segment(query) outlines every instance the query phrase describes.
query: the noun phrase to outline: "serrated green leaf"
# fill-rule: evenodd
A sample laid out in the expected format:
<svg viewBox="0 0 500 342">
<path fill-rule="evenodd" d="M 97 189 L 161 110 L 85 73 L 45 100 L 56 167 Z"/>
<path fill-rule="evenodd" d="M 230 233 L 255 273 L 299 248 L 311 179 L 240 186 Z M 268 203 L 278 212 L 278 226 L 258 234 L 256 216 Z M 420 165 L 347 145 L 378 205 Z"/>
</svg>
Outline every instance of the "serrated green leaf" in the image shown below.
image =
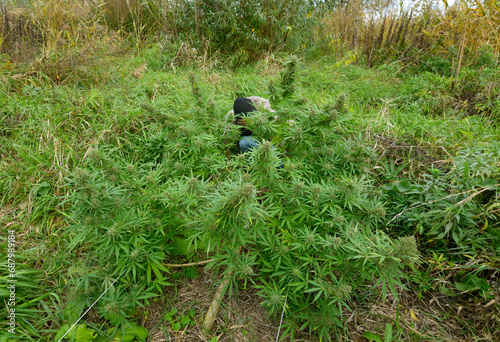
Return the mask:
<svg viewBox="0 0 500 342">
<path fill-rule="evenodd" d="M 378 342 L 382 342 L 382 338 L 378 335 L 374 334 L 370 332 L 364 332 L 362 336 L 369 340 L 369 341 Z"/>
</svg>

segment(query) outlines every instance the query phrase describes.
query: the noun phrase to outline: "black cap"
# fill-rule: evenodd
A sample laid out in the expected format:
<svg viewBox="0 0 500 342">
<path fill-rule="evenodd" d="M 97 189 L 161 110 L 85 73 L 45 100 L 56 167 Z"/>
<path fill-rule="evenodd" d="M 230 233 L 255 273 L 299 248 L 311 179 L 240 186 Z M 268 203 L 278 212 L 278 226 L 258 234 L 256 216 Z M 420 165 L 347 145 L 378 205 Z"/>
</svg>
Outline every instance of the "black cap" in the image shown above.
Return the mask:
<svg viewBox="0 0 500 342">
<path fill-rule="evenodd" d="M 242 114 L 248 113 L 254 111 L 256 111 L 257 110 L 250 99 L 238 97 L 235 101 L 233 105 L 234 114 L 237 118 L 243 116 L 239 114 Z"/>
</svg>

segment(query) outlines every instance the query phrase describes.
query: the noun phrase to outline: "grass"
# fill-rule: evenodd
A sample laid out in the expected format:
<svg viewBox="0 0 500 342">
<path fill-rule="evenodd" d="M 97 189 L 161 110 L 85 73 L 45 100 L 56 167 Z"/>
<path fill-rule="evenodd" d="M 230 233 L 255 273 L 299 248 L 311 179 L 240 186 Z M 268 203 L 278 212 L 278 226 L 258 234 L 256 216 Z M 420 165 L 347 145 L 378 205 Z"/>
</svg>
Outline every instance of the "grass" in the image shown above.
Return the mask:
<svg viewBox="0 0 500 342">
<path fill-rule="evenodd" d="M 36 87 L 28 85 L 13 93 L 4 88 L 2 97 L 3 111 L 2 153 L 4 166 L 9 159 L 19 161 L 15 169 L 19 180 L 9 186 L 12 198 L 27 185 L 44 176 L 54 178 L 54 183 L 60 182 L 58 173 L 78 166 L 88 147 L 102 141 L 131 150 L 145 135 L 157 119 L 142 109 L 140 104 L 145 103 L 153 105 L 162 113 L 173 113 L 186 110 L 192 106 L 192 96 L 189 91 L 188 69 L 176 73 L 166 72 L 146 73 L 141 81 L 129 76 L 131 72 L 143 62 L 140 58 L 121 64 L 119 69 L 109 70 L 111 81 L 100 87 L 83 88 L 73 85 L 66 86 Z M 322 104 L 342 93 L 349 93 L 351 113 L 349 119 L 357 129 L 361 128 L 366 134 L 383 135 L 394 138 L 411 136 L 420 141 L 445 147 L 450 153 L 467 143 L 496 141 L 499 137 L 498 130 L 479 116 L 467 117 L 449 117 L 429 116 L 421 113 L 413 103 L 408 106 L 397 105 L 399 84 L 406 82 L 394 75 L 388 80 L 386 74 L 356 66 L 337 68 L 326 62 L 317 62 L 300 70 L 297 97 L 307 98 L 311 103 Z M 273 76 L 263 76 L 250 66 L 232 72 L 217 70 L 201 73 L 198 77 L 202 94 L 210 94 L 217 108 L 231 108 L 234 97 L 250 94 L 267 95 L 267 82 Z M 6 182 L 13 177 L 5 177 Z"/>
<path fill-rule="evenodd" d="M 257 95 L 268 99 L 268 84 L 283 68 L 277 55 L 272 62 L 260 61 L 256 64 L 234 69 L 200 69 L 188 67 L 165 71 L 144 71 L 139 79 L 131 74 L 153 58 L 147 49 L 142 54 L 123 57 L 106 57 L 97 64 L 106 66 L 105 71 L 88 71 L 99 74 L 99 82 L 80 83 L 77 78 L 60 83 L 35 74 L 16 79 L 19 70 L 4 70 L 0 93 L 0 189 L 2 230 L 15 228 L 18 239 L 18 271 L 34 272 L 41 286 L 36 290 L 24 284 L 16 297 L 20 304 L 35 300 L 20 317 L 21 333 L 32 338 L 39 333 L 45 341 L 54 336 L 65 320 L 63 308 L 72 300 L 71 280 L 86 272 L 85 261 L 92 242 L 74 243 L 79 235 L 70 230 L 75 204 L 70 200 L 78 187 L 71 182 L 77 170 L 89 168 L 90 163 L 102 163 L 104 171 L 110 158 L 125 173 L 129 165 L 136 166 L 136 172 L 146 172 L 142 165 L 145 151 L 164 131 L 165 126 L 181 123 L 187 118 L 202 117 L 205 127 L 224 128 L 223 118 L 237 96 Z M 373 170 L 365 170 L 371 175 L 391 161 L 404 168 L 392 176 L 419 183 L 430 168 L 452 169 L 452 163 L 458 152 L 481 146 L 495 146 L 500 139 L 497 123 L 482 115 L 469 116 L 457 109 L 447 111 L 453 101 L 440 92 L 428 93 L 433 78 L 405 73 L 388 66 L 372 69 L 356 64 L 339 66 L 334 59 L 300 60 L 294 98 L 271 104 L 277 110 L 298 110 L 294 99 L 307 99 L 306 108 L 319 108 L 335 99 L 342 93 L 347 94 L 348 113 L 339 120 L 337 128 L 340 137 L 345 139 L 346 149 L 365 148 L 374 153 Z M 441 339 L 452 338 L 463 339 L 484 337 L 495 334 L 477 319 L 471 319 L 476 311 L 472 308 L 466 307 L 469 315 L 462 318 L 433 306 L 434 317 L 419 325 L 406 310 L 405 325 L 413 328 L 399 332 L 403 341 L 416 330 Z M 466 301 L 452 295 L 459 293 L 452 283 L 457 281 L 453 272 L 441 273 L 434 269 L 420 271 L 430 278 L 434 288 L 419 292 L 410 281 L 404 284 L 413 290 L 399 292 L 412 306 L 418 302 L 405 296 L 422 296 L 426 299 L 448 296 L 466 306 Z M 492 273 L 498 266 L 497 248 L 492 247 L 469 257 L 479 268 L 486 253 L 491 259 L 484 262 Z M 483 205 L 491 210 L 489 224 L 497 230 L 495 198 L 493 193 Z M 104 330 L 103 308 L 85 321 Z M 485 306 L 492 297 L 481 298 L 475 286 L 468 288 L 469 297 Z M 190 75 L 194 75 L 201 92 L 202 105 L 191 91 Z M 498 323 L 498 311 L 489 305 L 490 310 L 485 310 L 490 326 Z M 445 322 L 454 316 L 464 328 L 454 332 Z M 362 326 L 382 335 L 385 324 L 374 328 L 366 321 Z M 498 294 L 494 287 L 495 275 L 484 276 L 491 284 L 487 291 Z M 365 313 L 370 311 L 364 303 L 350 303 Z M 450 255 L 449 268 L 455 261 L 465 263 L 462 258 Z M 132 196 L 149 195 L 143 186 Z M 184 257 L 202 260 L 205 256 L 201 253 Z M 436 323 L 444 324 L 445 333 L 437 332 Z M 131 317 L 138 317 L 148 310 L 140 309 L 140 314 L 125 313 Z M 386 303 L 398 305 L 390 293 Z M 228 328 L 222 338 L 229 339 L 233 332 Z M 150 176 L 136 174 L 138 183 Z M 351 338 L 360 331 L 351 326 Z M 175 285 L 182 290 L 185 277 Z M 218 183 L 224 181 L 216 176 L 211 181 Z M 228 171 L 221 168 L 221 174 L 230 175 Z M 165 146 L 172 143 L 166 135 Z M 379 176 L 389 178 L 388 171 Z M 489 175 L 498 175 L 498 168 Z M 155 303 L 152 299 L 147 308 Z"/>
</svg>

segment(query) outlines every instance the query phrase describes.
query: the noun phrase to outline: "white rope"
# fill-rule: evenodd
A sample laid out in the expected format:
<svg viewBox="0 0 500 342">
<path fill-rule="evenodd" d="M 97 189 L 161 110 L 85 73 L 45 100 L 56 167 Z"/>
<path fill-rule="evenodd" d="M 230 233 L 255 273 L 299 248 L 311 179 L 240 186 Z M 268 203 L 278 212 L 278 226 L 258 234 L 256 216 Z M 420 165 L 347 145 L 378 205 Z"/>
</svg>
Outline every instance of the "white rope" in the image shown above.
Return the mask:
<svg viewBox="0 0 500 342">
<path fill-rule="evenodd" d="M 278 341 L 281 327 L 282 326 L 282 322 L 286 306 L 286 304 L 288 294 L 285 299 L 284 305 L 281 317 L 280 324 L 276 340 L 276 342 Z"/>
<path fill-rule="evenodd" d="M 114 284 L 122 275 L 125 271 L 125 268 L 122 272 L 113 282 L 95 301 L 81 316 L 60 339 L 58 342 L 61 342 L 65 336 L 69 333 L 87 313 L 99 300 L 109 289 L 110 287 L 114 285 Z"/>
</svg>

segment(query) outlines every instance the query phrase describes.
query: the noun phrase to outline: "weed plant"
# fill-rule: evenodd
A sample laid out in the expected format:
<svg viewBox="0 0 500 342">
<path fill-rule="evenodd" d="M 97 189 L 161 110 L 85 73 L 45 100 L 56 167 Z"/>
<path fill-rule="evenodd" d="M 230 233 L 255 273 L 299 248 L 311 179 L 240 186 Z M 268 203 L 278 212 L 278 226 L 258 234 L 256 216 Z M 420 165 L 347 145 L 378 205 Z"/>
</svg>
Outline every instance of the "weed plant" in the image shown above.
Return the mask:
<svg viewBox="0 0 500 342">
<path fill-rule="evenodd" d="M 344 329 L 343 312 L 349 308 L 349 302 L 364 293 L 368 286 L 380 286 L 383 296 L 389 290 L 397 297 L 396 287 L 403 287 L 403 265 L 415 262 L 419 255 L 416 242 L 411 236 L 393 240 L 377 228 L 383 223 L 386 213 L 382 194 L 365 170 L 373 158 L 361 138 L 346 138 L 337 133 L 347 110 L 345 95 L 328 105 L 294 108 L 293 124 L 259 113 L 249 120 L 250 128 L 265 140 L 249 154 L 226 157 L 225 151 L 232 148 L 235 139 L 227 140 L 223 128 L 231 123 L 218 116 L 209 121 L 204 111 L 198 107 L 184 113 L 181 120 L 167 120 L 161 124 L 159 135 L 145 139 L 143 148 L 133 157 L 108 144 L 88 148 L 82 164 L 67 177 L 65 187 L 70 190 L 63 203 L 71 208 L 65 237 L 71 241 L 67 253 L 83 247 L 87 255 L 80 266 L 70 271 L 67 287 L 87 306 L 116 277 L 123 273 L 121 280 L 99 303 L 99 312 L 113 324 L 122 324 L 168 285 L 168 270 L 162 264 L 168 255 L 185 254 L 191 249 L 201 249 L 214 254 L 213 267 L 233 276 L 228 289 L 230 295 L 241 286 L 258 286 L 271 316 L 280 312 L 284 297 L 288 295 L 289 319 L 288 332 L 293 336 L 297 328 L 328 339 Z M 237 133 L 237 126 L 231 126 L 228 137 Z M 281 158 L 284 163 L 283 169 L 277 169 Z M 199 90 L 193 87 L 195 97 Z"/>
<path fill-rule="evenodd" d="M 258 112 L 247 120 L 261 143 L 259 147 L 244 155 L 237 154 L 238 128 L 225 115 L 236 95 L 266 94 L 267 81 L 261 73 L 249 67 L 235 71 L 192 72 L 188 71 L 145 73 L 141 80 L 126 76 L 144 61 L 133 57 L 119 66 L 123 70 L 102 87 L 85 89 L 74 84 L 2 87 L 0 194 L 3 208 L 25 207 L 24 229 L 36 226 L 30 237 L 49 246 L 60 262 L 49 256 L 40 267 L 49 269 L 47 279 L 57 283 L 49 298 L 37 299 L 46 293 L 21 293 L 30 303 L 29 323 L 44 337 L 70 324 L 119 277 L 94 308 L 103 320 L 96 324 L 89 319 L 82 326 L 103 336 L 122 335 L 156 298 L 162 297 L 178 276 L 164 265 L 169 259 L 216 259 L 209 265 L 214 273 L 230 279 L 227 291 L 232 295 L 244 287 L 256 287 L 270 316 L 279 317 L 286 298 L 285 335 L 304 331 L 328 341 L 346 333 L 346 317 L 354 305 L 390 296 L 398 297 L 398 288 L 425 287 L 425 274 L 417 273 L 412 265 L 419 261 L 419 251 L 442 253 L 453 262 L 462 263 L 464 254 L 484 253 L 494 265 L 498 248 L 498 132 L 479 116 L 445 121 L 422 108 L 443 105 L 407 93 L 428 93 L 431 87 L 424 82 L 438 82 L 444 77 L 428 72 L 422 74 L 423 83 L 391 73 L 389 67 L 378 71 L 357 65 L 341 66 L 327 59 L 296 68 L 289 62 L 282 75 L 274 79 L 276 113 Z M 406 138 L 444 147 L 451 154 L 450 161 L 415 167 L 419 172 L 410 173 L 412 160 L 389 160 L 374 147 L 385 138 Z M 456 289 L 484 287 L 485 275 L 481 273 L 458 276 Z M 33 251 L 24 250 L 24 260 L 37 259 Z M 34 309 L 43 309 L 53 321 L 44 320 Z M 172 318 L 172 324 L 189 325 L 188 319 Z M 400 103 L 391 104 L 392 98 L 405 94 Z M 490 301 L 489 289 L 481 298 Z"/>
</svg>

